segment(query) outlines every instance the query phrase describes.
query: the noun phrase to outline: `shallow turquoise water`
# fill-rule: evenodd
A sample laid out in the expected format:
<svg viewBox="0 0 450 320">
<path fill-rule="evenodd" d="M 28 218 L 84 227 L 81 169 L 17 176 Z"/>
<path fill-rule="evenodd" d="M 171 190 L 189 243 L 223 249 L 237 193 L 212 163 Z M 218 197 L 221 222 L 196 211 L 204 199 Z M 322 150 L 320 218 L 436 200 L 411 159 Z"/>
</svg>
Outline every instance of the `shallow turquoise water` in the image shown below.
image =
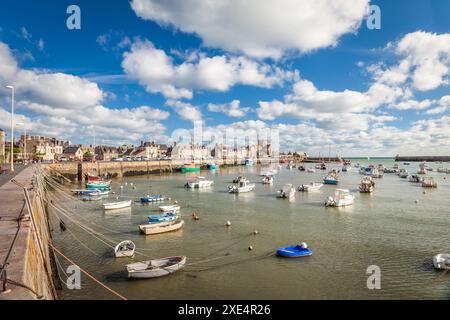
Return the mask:
<svg viewBox="0 0 450 320">
<path fill-rule="evenodd" d="M 356 197 L 354 206 L 342 209 L 325 208 L 323 204 L 327 196 L 334 193 L 335 186 L 324 186 L 319 193 L 298 193 L 294 201 L 276 199 L 276 192 L 285 183 L 299 184 L 322 180 L 323 172 L 311 173 L 282 169 L 277 176 L 273 186 L 261 185 L 259 173 L 268 169 L 256 166 L 221 169 L 216 172 L 202 171 L 201 175 L 214 179 L 215 185 L 209 190 L 188 190 L 183 187 L 187 177 L 181 174 L 157 175 L 135 177 L 113 182 L 113 190 L 124 199 L 135 199 L 150 193 L 161 193 L 177 200 L 182 207 L 181 213 L 186 223 L 181 231 L 153 236 L 139 235 L 137 226 L 145 222 L 147 217 L 158 205 L 142 205 L 136 201 L 130 210 L 106 213 L 101 208 L 101 203 L 84 203 L 71 201 L 67 196 L 55 193 L 55 200 L 70 211 L 73 217 L 84 222 L 115 241 L 130 239 L 136 243 L 140 251 L 153 258 L 175 255 L 187 255 L 189 264 L 184 271 L 164 278 L 143 280 L 127 280 L 124 265 L 132 260 L 113 258 L 112 250 L 65 219 L 68 230 L 62 233 L 54 220 L 55 244 L 80 265 L 129 299 L 423 299 L 448 299 L 450 295 L 450 276 L 434 270 L 432 264 L 433 254 L 450 251 L 450 176 L 434 172 L 429 173 L 440 183 L 437 190 L 426 190 L 395 175 L 386 174 L 384 178 L 377 180 L 375 192 L 371 195 L 357 193 L 357 187 L 361 178 L 356 169 L 342 174 L 339 188 L 347 188 L 353 191 Z M 62 290 L 62 299 L 108 299 L 114 297 L 89 279 L 82 277 L 82 290 Z M 307 242 L 314 252 L 313 256 L 296 260 L 278 258 L 272 255 L 277 247 L 295 244 L 301 241 Z M 227 188 L 233 178 L 243 173 L 257 184 L 255 192 L 237 195 L 227 194 Z M 381 267 L 381 290 L 368 290 L 366 270 L 371 264 Z M 195 222 L 189 217 L 194 210 L 201 219 Z M 407 169 L 415 174 L 418 165 L 413 163 Z M 390 168 L 394 161 L 378 160 Z M 229 228 L 223 226 L 228 219 L 233 225 Z M 118 186 L 128 182 L 121 193 Z M 146 259 L 137 255 L 134 261 Z M 253 230 L 258 230 L 260 235 L 252 235 Z M 115 201 L 113 196 L 104 202 Z"/>
</svg>

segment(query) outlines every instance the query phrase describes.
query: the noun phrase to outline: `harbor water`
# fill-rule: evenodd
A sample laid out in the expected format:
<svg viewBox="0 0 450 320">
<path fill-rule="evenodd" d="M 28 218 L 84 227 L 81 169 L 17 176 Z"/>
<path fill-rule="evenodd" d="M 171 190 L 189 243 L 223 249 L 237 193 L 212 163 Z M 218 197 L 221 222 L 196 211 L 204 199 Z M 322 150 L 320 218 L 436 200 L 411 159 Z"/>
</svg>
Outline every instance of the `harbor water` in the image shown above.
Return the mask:
<svg viewBox="0 0 450 320">
<path fill-rule="evenodd" d="M 450 275 L 433 269 L 432 259 L 437 253 L 450 252 L 450 175 L 434 172 L 428 172 L 438 183 L 438 189 L 426 189 L 394 174 L 386 174 L 376 181 L 374 194 L 359 194 L 358 185 L 362 178 L 357 169 L 341 173 L 339 186 L 325 186 L 317 193 L 298 193 L 293 201 L 276 198 L 277 191 L 286 183 L 292 183 L 295 187 L 314 181 L 320 182 L 327 171 L 301 172 L 297 169 L 287 170 L 284 166 L 275 177 L 274 185 L 263 185 L 259 174 L 270 168 L 255 166 L 223 167 L 215 171 L 204 170 L 199 174 L 214 181 L 213 187 L 203 190 L 183 188 L 188 178 L 196 174 L 170 174 L 128 177 L 121 180 L 113 180 L 112 189 L 115 193 L 100 201 L 84 202 L 78 201 L 69 193 L 52 191 L 52 199 L 71 219 L 54 209 L 50 209 L 55 245 L 80 266 L 113 289 L 129 299 L 450 299 Z M 139 234 L 138 225 L 146 223 L 149 215 L 157 211 L 158 206 L 172 202 L 144 205 L 139 202 L 139 198 L 148 194 L 162 194 L 178 201 L 185 224 L 182 230 L 153 236 Z M 128 279 L 125 267 L 127 263 L 164 257 L 184 254 L 188 260 L 185 269 L 169 276 L 155 279 Z M 112 299 L 113 295 L 82 274 L 81 289 L 69 290 L 63 286 L 59 296 L 63 299 Z M 112 249 L 103 242 L 80 228 L 74 221 L 80 222 L 113 241 L 132 240 L 140 253 L 133 258 L 115 258 Z M 354 205 L 346 208 L 325 208 L 324 201 L 337 188 L 349 189 L 355 196 Z M 274 254 L 278 247 L 294 245 L 305 241 L 314 252 L 312 256 L 298 259 L 278 258 Z M 228 187 L 237 175 L 244 175 L 257 185 L 254 191 L 237 195 L 228 193 Z M 381 290 L 368 290 L 368 266 L 378 266 L 381 271 Z M 100 204 L 115 201 L 133 199 L 132 207 L 124 210 L 105 212 Z M 394 161 L 390 159 L 370 161 L 375 164 L 382 163 L 387 167 L 393 167 Z M 404 165 L 400 165 L 415 175 L 419 164 Z M 69 264 L 60 257 L 59 262 L 65 272 Z M 328 169 L 342 169 L 339 164 L 327 164 Z M 201 219 L 196 222 L 190 218 L 195 211 Z M 67 228 L 63 232 L 59 226 L 60 218 Z M 81 186 L 65 185 L 67 191 Z M 429 166 L 436 169 L 439 165 L 431 162 Z M 66 275 L 60 271 L 61 278 L 65 281 Z M 232 226 L 224 226 L 228 220 Z M 369 164 L 360 160 L 361 165 Z"/>
</svg>

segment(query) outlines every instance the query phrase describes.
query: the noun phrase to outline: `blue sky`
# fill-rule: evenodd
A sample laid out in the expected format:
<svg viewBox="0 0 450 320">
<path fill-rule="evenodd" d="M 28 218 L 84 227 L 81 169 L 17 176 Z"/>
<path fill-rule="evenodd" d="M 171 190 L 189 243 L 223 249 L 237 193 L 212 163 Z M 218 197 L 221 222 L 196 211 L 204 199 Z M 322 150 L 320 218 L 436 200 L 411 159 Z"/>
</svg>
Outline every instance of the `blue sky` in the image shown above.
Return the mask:
<svg viewBox="0 0 450 320">
<path fill-rule="evenodd" d="M 399 153 L 432 154 L 449 152 L 450 108 L 448 77 L 450 73 L 450 19 L 450 2 L 445 0 L 423 1 L 378 1 L 354 0 L 352 6 L 338 1 L 296 1 L 280 1 L 273 10 L 274 3 L 249 1 L 246 6 L 238 2 L 218 0 L 216 5 L 206 8 L 199 0 L 180 1 L 136 0 L 130 1 L 18 1 L 4 0 L 0 5 L 0 84 L 0 127 L 7 128 L 9 121 L 9 91 L 3 86 L 12 82 L 17 88 L 17 111 L 32 133 L 64 137 L 76 143 L 90 143 L 94 126 L 101 144 L 138 143 L 141 139 L 170 142 L 175 130 L 191 130 L 194 121 L 202 121 L 205 133 L 212 134 L 230 129 L 239 137 L 272 128 L 279 130 L 281 149 L 318 153 L 331 144 L 333 152 L 348 155 L 391 155 Z M 378 5 L 381 9 L 381 30 L 370 30 L 365 26 L 367 5 Z M 81 8 L 81 30 L 68 30 L 66 8 L 75 3 Z M 304 21 L 308 11 L 314 19 Z M 15 65 L 14 70 L 6 72 L 6 66 Z"/>
</svg>

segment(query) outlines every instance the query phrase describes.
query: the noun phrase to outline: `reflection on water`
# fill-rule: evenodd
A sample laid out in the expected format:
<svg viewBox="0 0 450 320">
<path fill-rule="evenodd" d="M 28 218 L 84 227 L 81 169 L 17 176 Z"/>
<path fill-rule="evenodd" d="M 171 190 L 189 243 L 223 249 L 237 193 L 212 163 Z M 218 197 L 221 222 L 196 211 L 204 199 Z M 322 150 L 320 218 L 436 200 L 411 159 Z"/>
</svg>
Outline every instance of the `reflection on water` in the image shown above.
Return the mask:
<svg viewBox="0 0 450 320">
<path fill-rule="evenodd" d="M 438 252 L 450 252 L 450 196 L 450 185 L 445 174 L 430 172 L 440 186 L 435 190 L 425 189 L 393 174 L 386 174 L 383 179 L 377 179 L 374 194 L 361 194 L 356 190 L 361 178 L 356 169 L 341 174 L 339 188 L 349 188 L 355 196 L 355 205 L 344 208 L 324 208 L 324 202 L 327 196 L 334 194 L 335 186 L 324 185 L 319 192 L 298 193 L 293 201 L 276 198 L 277 191 L 288 182 L 295 186 L 321 180 L 325 172 L 310 173 L 283 169 L 276 176 L 272 186 L 262 184 L 259 173 L 268 169 L 255 166 L 220 169 L 216 172 L 202 171 L 201 175 L 215 182 L 211 189 L 184 189 L 188 175 L 170 174 L 135 177 L 113 182 L 113 190 L 119 198 L 136 200 L 128 210 L 104 212 L 100 203 L 73 202 L 59 194 L 55 199 L 77 219 L 116 242 L 127 239 L 133 240 L 143 256 L 136 255 L 135 260 L 113 258 L 111 249 L 65 219 L 68 231 L 62 233 L 56 225 L 60 220 L 53 219 L 55 243 L 70 257 L 107 284 L 130 299 L 246 299 L 343 299 L 360 298 L 364 299 L 421 298 L 446 299 L 450 297 L 449 276 L 436 272 L 432 266 L 432 257 Z M 163 194 L 179 202 L 185 224 L 183 230 L 152 236 L 139 235 L 138 225 L 147 222 L 147 217 L 154 212 L 161 203 L 141 205 L 138 198 L 149 193 Z M 189 258 L 185 270 L 164 278 L 143 280 L 127 280 L 124 265 L 133 261 L 164 257 L 171 255 L 185 255 Z M 81 290 L 62 290 L 61 297 L 67 299 L 112 299 L 109 293 L 84 277 Z M 315 253 L 306 259 L 281 259 L 272 255 L 278 247 L 295 244 L 302 241 L 306 241 Z M 243 174 L 256 184 L 255 192 L 240 194 L 228 194 L 227 189 L 234 177 Z M 381 290 L 367 290 L 366 285 L 366 270 L 369 265 L 379 265 L 382 275 Z M 407 170 L 414 174 L 418 166 L 412 163 Z M 193 221 L 190 214 L 195 211 L 201 220 Z M 111 196 L 103 202 L 113 202 L 116 196 Z M 385 161 L 386 167 L 393 167 L 393 162 Z M 232 226 L 224 227 L 228 219 Z M 258 236 L 252 233 L 258 229 Z"/>
</svg>

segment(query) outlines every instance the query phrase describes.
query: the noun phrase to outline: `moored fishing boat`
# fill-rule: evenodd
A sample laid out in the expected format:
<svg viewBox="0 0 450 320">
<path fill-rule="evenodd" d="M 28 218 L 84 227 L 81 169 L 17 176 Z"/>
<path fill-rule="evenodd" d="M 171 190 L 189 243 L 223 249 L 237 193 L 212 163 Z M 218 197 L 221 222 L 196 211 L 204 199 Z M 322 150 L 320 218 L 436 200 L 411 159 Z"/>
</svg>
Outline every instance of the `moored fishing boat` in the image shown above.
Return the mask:
<svg viewBox="0 0 450 320">
<path fill-rule="evenodd" d="M 422 181 L 422 187 L 427 188 L 437 188 L 437 183 L 433 178 L 429 177 L 424 177 Z"/>
<path fill-rule="evenodd" d="M 294 197 L 296 192 L 292 184 L 285 184 L 282 189 L 278 191 L 277 197 L 280 198 L 286 199 L 290 199 Z"/>
<path fill-rule="evenodd" d="M 246 158 L 244 164 L 247 166 L 253 166 L 253 159 L 249 158 Z"/>
<path fill-rule="evenodd" d="M 164 213 L 152 215 L 148 217 L 148 220 L 149 224 L 153 224 L 160 223 L 176 221 L 179 217 L 178 215 L 177 215 L 173 212 L 164 212 Z"/>
<path fill-rule="evenodd" d="M 303 242 L 301 244 L 289 247 L 285 247 L 277 249 L 276 253 L 277 255 L 278 256 L 290 258 L 295 258 L 304 257 L 312 255 L 313 251 L 312 250 L 308 248 L 307 244 Z"/>
<path fill-rule="evenodd" d="M 339 181 L 338 178 L 338 172 L 335 170 L 333 170 L 329 172 L 327 176 L 323 178 L 323 183 L 326 184 L 333 185 L 337 185 Z"/>
<path fill-rule="evenodd" d="M 316 182 L 310 182 L 309 184 L 305 185 L 302 184 L 302 185 L 297 188 L 297 191 L 302 192 L 310 192 L 319 191 L 323 185 L 322 183 Z"/>
<path fill-rule="evenodd" d="M 421 163 L 419 166 L 419 168 L 417 172 L 417 174 L 423 175 L 427 174 L 427 170 L 426 165 L 425 163 Z"/>
<path fill-rule="evenodd" d="M 155 194 L 157 195 L 148 195 L 144 197 L 141 197 L 140 201 L 143 203 L 159 202 L 161 201 L 170 200 L 170 198 L 164 196 L 159 194 Z"/>
<path fill-rule="evenodd" d="M 159 206 L 159 210 L 162 212 L 179 212 L 180 210 L 180 206 L 178 205 L 169 205 L 165 206 Z"/>
<path fill-rule="evenodd" d="M 228 192 L 231 193 L 243 193 L 252 191 L 255 187 L 255 184 L 251 184 L 249 180 L 245 179 L 243 179 L 238 183 L 237 187 L 236 185 L 230 186 L 228 188 Z"/>
<path fill-rule="evenodd" d="M 128 201 L 115 202 L 111 203 L 107 203 L 103 204 L 104 209 L 106 210 L 110 210 L 126 208 L 131 206 L 132 202 L 132 200 L 126 200 Z"/>
<path fill-rule="evenodd" d="M 187 182 L 185 186 L 185 187 L 190 188 L 197 188 L 201 189 L 202 188 L 206 188 L 211 187 L 214 183 L 214 181 L 210 180 L 208 180 L 204 177 L 199 176 L 194 179 Z"/>
<path fill-rule="evenodd" d="M 115 256 L 116 258 L 123 257 L 133 257 L 135 252 L 136 246 L 131 240 L 124 240 L 126 241 L 121 241 L 114 249 Z"/>
<path fill-rule="evenodd" d="M 86 183 L 86 188 L 89 189 L 96 189 L 105 190 L 109 190 L 110 188 L 111 181 L 103 181 L 99 182 L 95 181 L 96 182 L 90 182 Z"/>
<path fill-rule="evenodd" d="M 192 172 L 198 172 L 200 171 L 200 167 L 196 166 L 195 163 L 187 163 L 181 168 L 181 172 L 183 173 Z"/>
<path fill-rule="evenodd" d="M 417 183 L 421 183 L 423 180 L 423 178 L 422 178 L 417 175 L 411 175 L 408 180 L 410 181 L 408 182 Z"/>
<path fill-rule="evenodd" d="M 436 269 L 443 270 L 450 270 L 450 254 L 439 254 L 433 257 L 433 264 Z"/>
<path fill-rule="evenodd" d="M 216 170 L 218 169 L 218 165 L 215 163 L 210 163 L 206 166 L 211 170 Z"/>
<path fill-rule="evenodd" d="M 399 177 L 404 179 L 408 178 L 409 174 L 407 170 L 403 168 L 401 168 L 398 173 Z"/>
<path fill-rule="evenodd" d="M 309 173 L 315 173 L 316 172 L 314 168 L 308 168 L 307 171 Z"/>
<path fill-rule="evenodd" d="M 151 235 L 169 232 L 174 231 L 181 229 L 184 224 L 184 220 L 175 220 L 177 221 L 158 223 L 142 225 L 139 226 L 139 230 L 146 235 Z"/>
<path fill-rule="evenodd" d="M 302 165 L 301 164 L 298 168 L 299 171 L 306 171 L 306 168 Z"/>
<path fill-rule="evenodd" d="M 100 195 L 96 194 L 90 194 L 88 195 L 83 195 L 79 198 L 83 201 L 98 201 L 103 199 L 104 198 Z"/>
<path fill-rule="evenodd" d="M 362 193 L 372 193 L 374 190 L 375 182 L 374 182 L 372 177 L 368 176 L 367 176 L 363 178 L 359 186 L 359 191 Z"/>
<path fill-rule="evenodd" d="M 273 184 L 274 179 L 272 175 L 265 175 L 262 179 L 262 183 L 265 184 Z"/>
<path fill-rule="evenodd" d="M 352 205 L 354 201 L 354 197 L 350 192 L 349 190 L 343 189 L 337 189 L 334 196 L 329 196 L 326 201 L 325 204 L 326 207 L 343 207 L 347 206 Z"/>
<path fill-rule="evenodd" d="M 186 256 L 173 256 L 175 257 L 170 257 L 139 262 L 126 265 L 127 272 L 129 278 L 153 278 L 165 276 L 169 275 L 183 268 L 186 262 Z"/>
</svg>

